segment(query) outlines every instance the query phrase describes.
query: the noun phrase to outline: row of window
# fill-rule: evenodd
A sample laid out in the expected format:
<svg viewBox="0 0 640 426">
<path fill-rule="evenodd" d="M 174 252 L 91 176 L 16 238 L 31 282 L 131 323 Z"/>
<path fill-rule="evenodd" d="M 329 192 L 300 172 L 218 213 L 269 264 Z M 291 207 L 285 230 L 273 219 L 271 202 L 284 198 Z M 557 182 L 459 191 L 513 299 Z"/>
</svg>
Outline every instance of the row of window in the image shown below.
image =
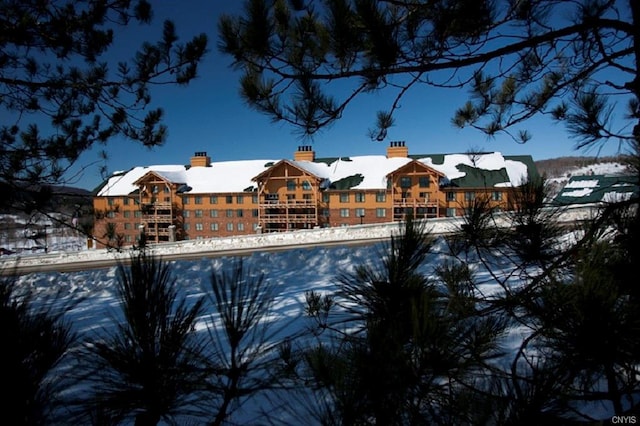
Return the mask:
<svg viewBox="0 0 640 426">
<path fill-rule="evenodd" d="M 229 218 L 234 217 L 245 217 L 245 210 L 241 209 L 230 209 L 222 210 L 212 209 L 208 211 L 209 217 L 213 218 L 222 217 L 222 212 L 224 212 L 224 216 Z M 194 217 L 196 218 L 200 218 L 204 217 L 204 210 L 200 209 L 194 210 L 183 210 L 183 217 L 186 218 Z M 258 209 L 251 209 L 251 217 L 259 217 Z"/>
<path fill-rule="evenodd" d="M 399 181 L 401 189 L 402 188 L 409 188 L 413 186 L 413 178 L 409 176 L 402 176 L 404 177 L 400 177 L 400 181 Z M 419 176 L 418 179 L 418 186 L 421 188 L 426 188 L 430 187 L 430 181 L 431 183 L 429 176 Z"/>
<path fill-rule="evenodd" d="M 339 199 L 340 203 L 349 203 L 352 194 L 356 203 L 365 203 L 367 194 L 359 192 L 353 193 L 344 192 L 339 194 Z M 203 204 L 203 196 L 185 196 L 182 203 L 188 206 L 193 198 L 193 204 Z M 236 204 L 244 204 L 244 195 L 238 195 L 234 196 L 230 195 L 225 197 L 226 204 L 233 204 L 235 198 Z M 494 191 L 491 195 L 492 201 L 502 201 L 504 195 L 499 191 Z M 386 192 L 378 192 L 376 195 L 376 202 L 381 203 L 386 202 Z M 456 201 L 457 197 L 457 192 L 450 191 L 446 193 L 446 201 Z M 465 201 L 474 201 L 476 194 L 475 192 L 465 192 L 464 197 Z M 278 200 L 278 194 L 266 194 L 266 200 Z M 209 199 L 210 204 L 218 204 L 219 196 L 210 196 Z M 429 193 L 425 192 L 419 192 L 419 198 L 429 199 Z M 411 193 L 404 190 L 401 194 L 402 198 L 411 198 Z M 323 195 L 323 202 L 329 202 L 330 198 L 330 194 L 325 192 Z M 257 204 L 259 200 L 258 195 L 252 195 L 251 203 Z M 109 197 L 108 204 L 112 207 L 115 203 L 115 199 Z M 295 199 L 295 194 L 287 194 L 287 199 L 291 200 Z M 122 199 L 124 205 L 128 205 L 130 199 L 126 197 Z M 305 194 L 303 198 L 307 200 L 311 199 L 309 194 Z M 211 217 L 217 217 L 217 213 L 212 213 L 216 210 L 211 210 Z M 129 212 L 124 211 L 126 218 Z M 231 217 L 229 213 L 227 209 L 227 217 Z M 140 217 L 138 211 L 135 217 Z"/>
<path fill-rule="evenodd" d="M 235 204 L 244 204 L 245 200 L 245 195 L 228 195 L 221 197 L 214 195 L 208 197 L 209 199 L 209 204 L 219 204 L 219 199 L 224 198 L 226 204 L 233 204 L 235 199 Z M 183 196 L 183 204 L 187 205 L 193 201 L 193 204 L 202 204 L 205 197 L 198 195 L 192 196 Z M 256 194 L 251 196 L 251 203 L 256 204 L 258 203 L 258 195 Z"/>
<path fill-rule="evenodd" d="M 235 224 L 230 222 L 226 224 L 226 231 L 245 231 L 245 223 L 237 223 Z M 216 222 L 208 223 L 209 227 L 209 230 L 216 232 L 220 230 L 220 224 Z M 205 231 L 205 224 L 199 222 L 192 225 L 195 231 Z M 191 224 L 185 223 L 182 228 L 186 231 L 191 231 Z M 258 223 L 254 223 L 252 226 L 254 231 L 259 227 Z"/>
</svg>

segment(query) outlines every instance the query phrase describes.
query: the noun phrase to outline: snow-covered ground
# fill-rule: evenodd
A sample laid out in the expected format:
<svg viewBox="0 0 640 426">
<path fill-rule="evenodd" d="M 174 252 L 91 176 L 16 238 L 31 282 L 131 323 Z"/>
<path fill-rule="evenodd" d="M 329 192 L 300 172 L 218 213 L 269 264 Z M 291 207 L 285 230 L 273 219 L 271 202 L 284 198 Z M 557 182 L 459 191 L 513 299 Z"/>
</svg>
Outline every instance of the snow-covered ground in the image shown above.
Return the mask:
<svg viewBox="0 0 640 426">
<path fill-rule="evenodd" d="M 310 324 L 304 318 L 305 291 L 313 290 L 324 293 L 337 290 L 336 277 L 340 272 L 351 271 L 356 265 L 375 264 L 380 261 L 382 244 L 378 242 L 359 246 L 346 246 L 299 248 L 269 252 L 262 250 L 266 246 L 275 246 L 278 241 L 283 244 L 300 243 L 307 241 L 344 241 L 378 233 L 381 238 L 399 230 L 398 224 L 385 225 L 327 229 L 223 239 L 194 241 L 156 246 L 153 251 L 161 256 L 172 251 L 202 250 L 212 245 L 221 246 L 224 240 L 228 247 L 255 247 L 254 253 L 247 257 L 245 262 L 254 272 L 263 273 L 275 287 L 276 291 L 273 309 L 269 316 L 274 328 L 283 327 L 285 335 L 298 333 Z M 87 333 L 96 328 L 107 325 L 110 318 L 118 317 L 115 293 L 116 267 L 71 273 L 33 273 L 19 276 L 19 284 L 43 295 L 59 292 L 64 295 L 60 302 L 67 303 L 71 300 L 79 301 L 66 317 L 78 332 Z M 203 295 L 212 273 L 231 266 L 232 258 L 222 257 L 172 261 L 173 273 L 187 296 Z M 261 405 L 266 401 L 258 398 L 256 404 L 249 403 L 231 419 L 239 424 L 253 424 L 262 410 L 270 410 L 268 406 Z M 470 265 L 484 295 L 500 291 L 500 287 L 479 262 Z M 87 257 L 116 256 L 103 250 L 86 250 L 78 252 L 56 253 L 45 256 L 33 256 L 33 261 L 58 258 L 81 259 Z M 427 263 L 423 265 L 424 274 L 428 274 L 448 256 L 448 248 L 440 239 Z M 443 232 L 451 230 L 460 223 L 450 220 L 433 221 L 431 229 Z M 517 348 L 523 336 L 514 332 L 505 347 Z M 588 214 L 585 209 L 575 209 L 571 218 L 584 217 Z M 201 317 L 202 325 L 211 318 L 212 310 Z"/>
</svg>

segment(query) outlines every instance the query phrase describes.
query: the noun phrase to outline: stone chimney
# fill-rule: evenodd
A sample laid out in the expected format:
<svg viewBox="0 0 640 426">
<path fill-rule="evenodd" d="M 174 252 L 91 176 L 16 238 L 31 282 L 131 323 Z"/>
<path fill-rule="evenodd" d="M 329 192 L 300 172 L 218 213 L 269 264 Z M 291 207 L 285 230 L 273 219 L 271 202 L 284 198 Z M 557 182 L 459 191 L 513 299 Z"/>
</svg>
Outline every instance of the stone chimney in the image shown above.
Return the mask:
<svg viewBox="0 0 640 426">
<path fill-rule="evenodd" d="M 391 141 L 389 146 L 387 149 L 387 158 L 402 157 L 408 157 L 408 147 L 405 146 L 405 141 Z"/>
<path fill-rule="evenodd" d="M 208 157 L 207 152 L 195 152 L 194 156 L 191 157 L 190 162 L 191 167 L 210 167 L 211 165 L 211 160 L 209 156 Z"/>
<path fill-rule="evenodd" d="M 294 154 L 294 160 L 297 161 L 314 161 L 315 159 L 315 153 L 310 145 L 303 145 L 298 147 L 297 151 Z"/>
</svg>

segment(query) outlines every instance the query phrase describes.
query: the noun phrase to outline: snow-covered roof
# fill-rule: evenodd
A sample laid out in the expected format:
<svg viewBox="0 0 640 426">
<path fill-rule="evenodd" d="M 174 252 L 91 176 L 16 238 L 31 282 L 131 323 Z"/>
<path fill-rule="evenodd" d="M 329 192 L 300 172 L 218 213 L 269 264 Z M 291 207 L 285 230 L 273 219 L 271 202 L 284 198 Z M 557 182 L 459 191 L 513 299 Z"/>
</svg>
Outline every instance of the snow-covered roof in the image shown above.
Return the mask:
<svg viewBox="0 0 640 426">
<path fill-rule="evenodd" d="M 479 175 L 488 171 L 492 173 L 491 185 L 500 186 L 518 186 L 527 175 L 527 165 L 522 162 L 507 159 L 499 152 L 480 154 L 451 154 L 432 156 L 393 157 L 389 158 L 383 155 L 370 155 L 339 158 L 321 161 L 288 161 L 293 165 L 331 183 L 357 176 L 362 179 L 353 180 L 357 183 L 349 188 L 356 189 L 386 189 L 388 175 L 414 159 L 444 174 L 450 181 L 456 179 L 463 183 L 468 172 L 472 170 Z M 185 184 L 190 187 L 189 193 L 210 193 L 241 192 L 255 185 L 252 179 L 276 164 L 279 160 L 252 160 L 212 162 L 210 167 L 187 167 L 183 165 L 160 165 L 134 168 L 127 172 L 113 175 L 98 192 L 97 196 L 123 196 L 129 194 L 137 189 L 135 182 L 147 173 L 152 172 L 171 182 Z M 467 180 L 472 183 L 477 180 L 476 176 Z M 473 186 L 471 183 L 463 186 Z"/>
<path fill-rule="evenodd" d="M 318 177 L 334 182 L 359 174 L 363 176 L 362 182 L 352 187 L 354 189 L 379 189 L 386 188 L 386 176 L 411 161 L 411 159 L 404 157 L 387 158 L 387 156 L 375 155 L 339 158 L 332 162 L 291 161 L 291 163 L 313 174 Z"/>
<path fill-rule="evenodd" d="M 628 200 L 639 195 L 639 189 L 633 176 L 618 175 L 616 176 L 594 175 L 586 176 L 573 176 L 570 180 L 562 189 L 553 201 L 558 204 L 597 203 L 602 202 L 607 203 L 619 201 Z"/>
<path fill-rule="evenodd" d="M 135 182 L 146 174 L 152 172 L 173 183 L 182 183 L 191 187 L 190 193 L 241 192 L 254 184 L 251 180 L 254 176 L 268 169 L 275 160 L 246 160 L 242 161 L 228 161 L 212 163 L 212 167 L 187 167 L 183 165 L 161 165 L 142 167 L 136 167 L 127 172 L 110 177 L 106 183 L 98 192 L 97 196 L 123 196 L 129 194 L 137 189 Z"/>
</svg>

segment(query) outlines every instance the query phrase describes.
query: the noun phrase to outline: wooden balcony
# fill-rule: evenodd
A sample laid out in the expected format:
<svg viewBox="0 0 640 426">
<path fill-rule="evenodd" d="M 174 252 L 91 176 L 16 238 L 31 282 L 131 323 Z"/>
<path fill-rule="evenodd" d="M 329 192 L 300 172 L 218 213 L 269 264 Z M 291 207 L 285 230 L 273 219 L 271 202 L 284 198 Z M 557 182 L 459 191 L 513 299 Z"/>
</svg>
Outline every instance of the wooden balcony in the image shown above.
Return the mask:
<svg viewBox="0 0 640 426">
<path fill-rule="evenodd" d="M 144 218 L 147 222 L 152 223 L 171 223 L 173 222 L 173 218 L 171 214 L 146 214 L 148 215 L 144 215 Z"/>
<path fill-rule="evenodd" d="M 425 198 L 393 198 L 393 207 L 438 207 L 438 201 L 431 201 Z"/>
<path fill-rule="evenodd" d="M 264 222 L 271 223 L 316 223 L 318 219 L 317 215 L 313 214 L 266 214 L 261 216 L 261 218 Z"/>
</svg>

